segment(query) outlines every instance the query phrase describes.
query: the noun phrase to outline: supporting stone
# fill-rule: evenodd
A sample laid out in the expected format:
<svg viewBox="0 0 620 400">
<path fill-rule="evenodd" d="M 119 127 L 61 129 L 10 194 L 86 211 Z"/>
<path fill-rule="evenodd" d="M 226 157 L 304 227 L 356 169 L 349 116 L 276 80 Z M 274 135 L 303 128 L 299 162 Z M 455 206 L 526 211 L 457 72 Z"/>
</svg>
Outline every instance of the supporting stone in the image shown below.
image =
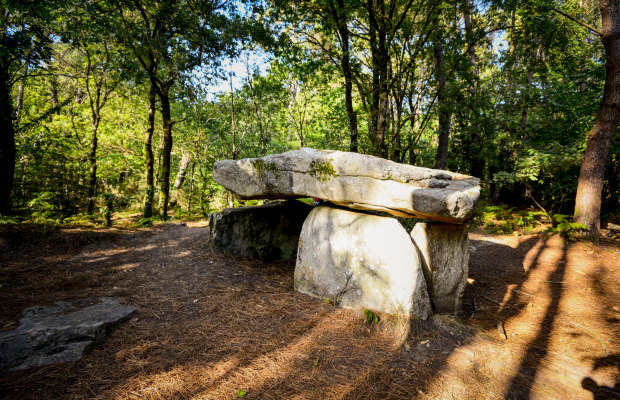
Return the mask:
<svg viewBox="0 0 620 400">
<path fill-rule="evenodd" d="M 417 223 L 411 233 L 411 238 L 419 251 L 422 259 L 424 274 L 433 306 L 437 313 L 454 313 L 460 311 L 462 304 L 462 298 L 468 274 L 469 249 L 468 234 L 468 224 L 422 223 Z"/>
<path fill-rule="evenodd" d="M 300 238 L 295 273 L 295 287 L 298 291 L 315 297 L 326 298 L 341 306 L 349 308 L 369 308 L 377 311 L 416 317 L 426 319 L 431 313 L 431 306 L 422 270 L 420 257 L 408 234 L 395 218 L 377 216 L 326 205 L 315 207 L 304 223 Z"/>
<path fill-rule="evenodd" d="M 208 215 L 212 244 L 216 250 L 244 258 L 270 261 L 295 258 L 297 251 L 299 237 L 304 221 L 313 207 L 295 200 L 261 206 L 232 208 Z"/>
<path fill-rule="evenodd" d="M 0 369 L 22 370 L 27 368 L 80 359 L 87 350 L 100 341 L 117 325 L 129 319 L 136 311 L 134 307 L 123 304 L 117 299 L 107 297 L 77 300 L 70 302 L 60 301 L 51 306 L 36 306 L 24 310 L 20 324 L 15 330 L 0 332 Z"/>
</svg>

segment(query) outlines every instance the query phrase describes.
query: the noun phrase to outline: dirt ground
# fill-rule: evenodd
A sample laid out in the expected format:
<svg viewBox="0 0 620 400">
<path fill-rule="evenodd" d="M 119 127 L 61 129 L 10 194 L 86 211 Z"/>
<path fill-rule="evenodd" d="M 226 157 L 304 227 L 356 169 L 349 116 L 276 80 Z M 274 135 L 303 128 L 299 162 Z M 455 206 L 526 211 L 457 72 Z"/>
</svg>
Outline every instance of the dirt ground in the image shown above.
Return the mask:
<svg viewBox="0 0 620 400">
<path fill-rule="evenodd" d="M 0 398 L 13 399 L 316 399 L 620 399 L 620 242 L 568 242 L 557 236 L 503 236 L 471 233 L 470 276 L 460 316 L 438 315 L 427 321 L 415 321 L 403 341 L 404 322 L 382 315 L 378 325 L 368 325 L 361 310 L 344 310 L 293 291 L 293 263 L 266 264 L 213 254 L 208 245 L 208 227 L 198 221 L 187 226 L 171 223 L 141 230 L 69 229 L 17 226 L 0 228 L 0 330 L 15 328 L 22 308 L 54 301 L 99 296 L 115 296 L 137 307 L 138 313 L 79 361 L 0 375 Z M 507 335 L 504 339 L 497 330 L 500 321 Z"/>
</svg>

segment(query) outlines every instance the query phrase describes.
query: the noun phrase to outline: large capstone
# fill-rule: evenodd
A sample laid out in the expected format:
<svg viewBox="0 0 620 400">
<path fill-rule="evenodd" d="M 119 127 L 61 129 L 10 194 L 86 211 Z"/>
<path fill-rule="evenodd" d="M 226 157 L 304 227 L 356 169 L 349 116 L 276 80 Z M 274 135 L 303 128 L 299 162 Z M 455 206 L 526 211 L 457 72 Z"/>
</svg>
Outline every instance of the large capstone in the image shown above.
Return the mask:
<svg viewBox="0 0 620 400">
<path fill-rule="evenodd" d="M 355 153 L 304 148 L 299 150 L 257 158 L 217 161 L 214 166 L 213 177 L 218 183 L 237 194 L 243 199 L 315 197 L 353 209 L 382 211 L 398 216 L 423 218 L 454 223 L 461 223 L 471 218 L 480 193 L 479 180 L 473 177 L 450 172 L 406 165 L 371 156 Z"/>
<path fill-rule="evenodd" d="M 258 206 L 231 208 L 209 215 L 209 224 L 212 244 L 216 250 L 229 254 L 250 259 L 256 259 L 268 261 L 292 259 L 296 257 L 299 237 L 304 221 L 313 207 L 295 200 L 281 203 Z"/>
<path fill-rule="evenodd" d="M 100 341 L 115 327 L 130 318 L 136 311 L 134 307 L 126 305 L 114 298 L 102 297 L 103 298 L 77 300 L 69 302 L 63 301 L 56 302 L 53 306 L 34 306 L 23 311 L 19 326 L 15 330 L 0 332 L 0 369 L 5 369 L 17 370 L 80 359 L 87 350 Z"/>
<path fill-rule="evenodd" d="M 468 232 L 468 224 L 457 225 L 440 223 L 417 223 L 411 233 L 411 238 L 421 254 L 423 269 L 432 303 L 436 312 L 443 313 L 454 313 L 460 311 L 462 303 L 462 298 L 468 274 L 469 249 Z"/>
<path fill-rule="evenodd" d="M 323 299 L 327 299 L 341 306 L 349 308 L 366 308 L 378 311 L 426 319 L 431 314 L 431 306 L 421 266 L 421 260 L 408 234 L 395 218 L 372 215 L 327 205 L 315 207 L 303 225 L 300 239 L 294 278 L 295 288 L 300 292 Z"/>
</svg>

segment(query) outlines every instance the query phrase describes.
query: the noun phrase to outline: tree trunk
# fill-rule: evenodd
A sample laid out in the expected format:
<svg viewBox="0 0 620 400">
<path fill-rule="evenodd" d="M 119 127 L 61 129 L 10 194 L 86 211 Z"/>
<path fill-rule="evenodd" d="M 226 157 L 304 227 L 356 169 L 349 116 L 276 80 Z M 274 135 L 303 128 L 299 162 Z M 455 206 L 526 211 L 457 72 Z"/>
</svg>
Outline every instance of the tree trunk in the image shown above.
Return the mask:
<svg viewBox="0 0 620 400">
<path fill-rule="evenodd" d="M 184 153 L 179 163 L 179 172 L 178 172 L 174 187 L 174 190 L 179 190 L 182 186 L 184 182 L 186 175 L 187 169 L 191 161 L 191 157 Z"/>
<path fill-rule="evenodd" d="M 294 108 L 299 87 L 299 83 L 293 73 L 289 73 L 289 78 L 290 84 L 289 88 L 288 117 L 288 134 L 290 138 L 290 133 L 297 129 L 296 125 L 296 121 L 294 119 Z"/>
<path fill-rule="evenodd" d="M 191 215 L 191 206 L 193 198 L 195 182 L 194 183 L 195 169 L 196 163 L 194 160 L 191 164 L 191 167 L 189 189 L 187 204 L 187 213 Z"/>
<path fill-rule="evenodd" d="M 50 102 L 51 108 L 55 110 L 55 113 L 59 115 L 60 114 L 58 94 L 58 83 L 57 76 L 53 73 L 52 72 L 50 79 Z"/>
<path fill-rule="evenodd" d="M 337 0 L 338 7 L 336 10 L 332 9 L 335 12 L 337 20 L 338 31 L 342 44 L 342 49 L 341 66 L 345 82 L 345 105 L 349 121 L 350 139 L 350 152 L 359 152 L 357 115 L 353 107 L 352 90 L 352 71 L 350 63 L 350 55 L 349 32 L 345 16 L 338 12 L 344 9 L 344 0 Z"/>
<path fill-rule="evenodd" d="M 17 89 L 16 103 L 15 112 L 15 126 L 18 126 L 19 124 L 22 112 L 24 98 L 25 90 L 25 83 L 28 72 L 28 67 L 27 63 L 24 67 L 24 69 L 19 81 Z"/>
<path fill-rule="evenodd" d="M 471 109 L 472 109 L 470 125 L 471 133 L 471 141 L 465 146 L 465 150 L 470 167 L 469 174 L 478 177 L 483 177 L 484 162 L 482 154 L 482 143 L 480 135 L 479 118 L 479 111 L 475 104 L 478 92 L 479 72 L 477 64 L 475 39 L 474 34 L 474 27 L 472 21 L 472 16 L 474 7 L 471 0 L 464 0 L 464 8 L 463 15 L 466 35 L 468 62 L 471 72 L 474 78 L 472 83 L 469 88 Z"/>
<path fill-rule="evenodd" d="M 11 209 L 10 198 L 14 180 L 16 149 L 15 144 L 14 129 L 12 121 L 13 117 L 11 99 L 11 89 L 9 85 L 9 78 L 8 69 L 9 61 L 4 57 L 0 59 L 0 172 L 0 215 L 5 215 L 9 213 Z"/>
<path fill-rule="evenodd" d="M 149 93 L 149 105 L 147 121 L 147 128 L 144 141 L 144 146 L 146 170 L 146 191 L 143 204 L 143 218 L 149 218 L 152 216 L 152 210 L 155 190 L 154 185 L 154 156 L 152 148 L 152 140 L 154 131 L 155 123 L 156 94 L 155 88 L 152 84 Z"/>
<path fill-rule="evenodd" d="M 606 54 L 606 76 L 603 97 L 594 127 L 590 133 L 587 142 L 587 146 L 583 158 L 578 183 L 574 216 L 576 222 L 583 224 L 587 227 L 589 235 L 598 235 L 600 230 L 601 195 L 603 186 L 605 167 L 612 139 L 616 131 L 620 117 L 620 9 L 617 1 L 601 0 L 600 4 L 602 24 L 602 41 Z"/>
<path fill-rule="evenodd" d="M 435 163 L 435 168 L 445 170 L 447 165 L 448 146 L 450 127 L 451 115 L 447 101 L 446 73 L 445 72 L 442 30 L 438 19 L 436 27 L 436 32 L 434 44 L 435 67 L 437 91 L 438 115 L 439 122 L 438 129 L 438 145 Z"/>
<path fill-rule="evenodd" d="M 169 87 L 162 87 L 159 92 L 159 95 L 161 103 L 161 111 L 163 126 L 162 154 L 160 172 L 159 211 L 160 217 L 165 221 L 168 217 L 169 194 L 170 178 L 170 161 L 172 146 L 172 130 L 173 122 L 171 118 L 171 114 L 169 94 Z"/>
<path fill-rule="evenodd" d="M 369 16 L 369 24 L 370 44 L 372 56 L 372 92 L 371 121 L 369 134 L 373 147 L 372 151 L 373 155 L 380 157 L 385 157 L 385 138 L 387 123 L 387 115 L 389 111 L 388 104 L 389 97 L 388 84 L 389 55 L 387 45 L 387 33 L 385 27 L 385 5 L 384 0 L 368 0 L 367 5 Z"/>
<path fill-rule="evenodd" d="M 97 167 L 97 160 L 96 155 L 98 144 L 97 132 L 100 120 L 100 116 L 96 115 L 93 119 L 93 124 L 91 130 L 92 135 L 91 138 L 91 147 L 89 155 L 89 175 L 88 198 L 88 206 L 87 213 L 92 216 L 95 206 L 96 185 Z"/>
</svg>

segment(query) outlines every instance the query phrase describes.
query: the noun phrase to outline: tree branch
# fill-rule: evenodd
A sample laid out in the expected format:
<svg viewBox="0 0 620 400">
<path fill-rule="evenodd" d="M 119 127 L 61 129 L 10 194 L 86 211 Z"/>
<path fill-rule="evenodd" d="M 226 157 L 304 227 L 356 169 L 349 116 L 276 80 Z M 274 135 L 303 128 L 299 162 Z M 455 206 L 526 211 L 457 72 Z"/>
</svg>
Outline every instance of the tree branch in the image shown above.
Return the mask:
<svg viewBox="0 0 620 400">
<path fill-rule="evenodd" d="M 602 31 L 592 26 L 587 24 L 568 14 L 558 9 L 554 8 L 552 8 L 552 10 L 580 25 L 586 28 L 602 37 L 603 35 Z"/>
</svg>

